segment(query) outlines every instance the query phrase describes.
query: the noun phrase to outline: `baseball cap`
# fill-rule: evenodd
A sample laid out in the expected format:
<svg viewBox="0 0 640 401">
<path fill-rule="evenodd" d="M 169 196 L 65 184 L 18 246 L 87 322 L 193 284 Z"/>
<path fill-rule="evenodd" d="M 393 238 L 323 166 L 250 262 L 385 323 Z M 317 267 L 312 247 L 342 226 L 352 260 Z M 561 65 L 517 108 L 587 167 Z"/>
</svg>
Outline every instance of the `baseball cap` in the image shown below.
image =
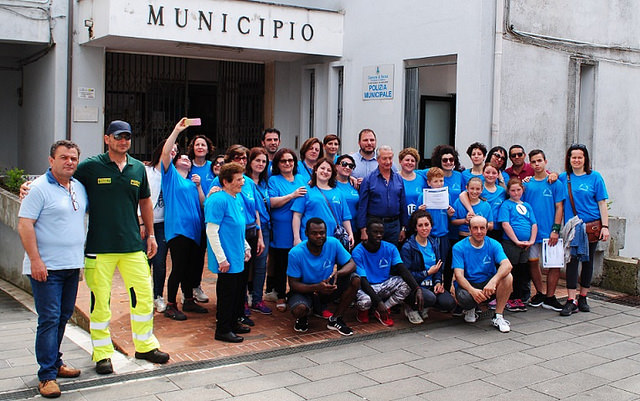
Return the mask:
<svg viewBox="0 0 640 401">
<path fill-rule="evenodd" d="M 108 126 L 106 134 L 109 135 L 114 134 L 119 134 L 125 132 L 131 134 L 131 127 L 129 123 L 119 120 L 114 120 Z"/>
</svg>

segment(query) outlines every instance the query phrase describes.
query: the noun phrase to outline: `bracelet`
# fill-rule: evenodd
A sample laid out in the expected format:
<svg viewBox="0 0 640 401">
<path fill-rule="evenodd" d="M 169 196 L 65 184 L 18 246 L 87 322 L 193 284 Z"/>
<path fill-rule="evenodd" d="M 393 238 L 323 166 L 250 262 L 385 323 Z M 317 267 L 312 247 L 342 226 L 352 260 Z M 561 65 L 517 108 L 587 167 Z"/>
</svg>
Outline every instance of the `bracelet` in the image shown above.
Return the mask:
<svg viewBox="0 0 640 401">
<path fill-rule="evenodd" d="M 607 225 L 603 225 L 600 227 L 609 229 L 609 226 Z"/>
<path fill-rule="evenodd" d="M 155 238 L 155 235 L 150 235 L 147 237 L 151 238 Z"/>
<path fill-rule="evenodd" d="M 559 232 L 561 228 L 561 224 L 553 224 L 552 227 L 552 231 L 555 232 L 559 233 Z"/>
</svg>

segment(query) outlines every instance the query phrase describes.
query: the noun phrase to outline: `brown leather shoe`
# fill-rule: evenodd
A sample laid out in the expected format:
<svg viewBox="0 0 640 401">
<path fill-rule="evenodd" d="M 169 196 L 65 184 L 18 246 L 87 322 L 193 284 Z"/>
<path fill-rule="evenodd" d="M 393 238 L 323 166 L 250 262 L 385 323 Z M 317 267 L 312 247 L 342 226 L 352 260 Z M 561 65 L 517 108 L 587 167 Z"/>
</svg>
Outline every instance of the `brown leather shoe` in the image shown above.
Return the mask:
<svg viewBox="0 0 640 401">
<path fill-rule="evenodd" d="M 61 393 L 60 389 L 56 381 L 57 380 L 45 380 L 39 382 L 38 389 L 41 395 L 46 398 L 55 398 L 60 397 Z"/>
<path fill-rule="evenodd" d="M 77 377 L 81 374 L 81 370 L 69 367 L 66 365 L 62 365 L 58 368 L 57 377 L 66 378 L 73 378 Z"/>
</svg>

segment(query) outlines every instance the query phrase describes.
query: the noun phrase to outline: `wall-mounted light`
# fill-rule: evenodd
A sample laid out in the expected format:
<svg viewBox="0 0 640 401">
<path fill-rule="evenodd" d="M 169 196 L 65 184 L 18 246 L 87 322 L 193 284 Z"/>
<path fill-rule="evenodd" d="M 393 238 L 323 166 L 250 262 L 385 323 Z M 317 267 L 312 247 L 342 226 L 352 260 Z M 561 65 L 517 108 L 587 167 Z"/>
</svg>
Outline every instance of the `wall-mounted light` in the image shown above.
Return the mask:
<svg viewBox="0 0 640 401">
<path fill-rule="evenodd" d="M 93 39 L 93 26 L 94 24 L 92 19 L 87 19 L 85 20 L 84 21 L 84 26 L 89 29 L 88 30 L 89 38 L 92 39 Z"/>
</svg>

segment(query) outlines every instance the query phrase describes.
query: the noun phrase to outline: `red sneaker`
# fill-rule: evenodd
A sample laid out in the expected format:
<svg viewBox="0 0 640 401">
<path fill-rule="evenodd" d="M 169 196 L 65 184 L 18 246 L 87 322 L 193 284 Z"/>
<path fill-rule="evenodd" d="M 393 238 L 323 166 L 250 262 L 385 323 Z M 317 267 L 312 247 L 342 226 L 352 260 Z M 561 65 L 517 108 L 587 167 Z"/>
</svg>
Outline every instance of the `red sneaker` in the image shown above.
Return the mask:
<svg viewBox="0 0 640 401">
<path fill-rule="evenodd" d="M 363 323 L 369 323 L 369 311 L 367 310 L 362 311 L 358 310 L 356 318 L 358 322 Z"/>
<path fill-rule="evenodd" d="M 390 316 L 390 311 L 387 310 L 387 318 L 385 319 L 383 319 L 379 312 L 376 309 L 374 312 L 374 316 L 379 320 L 381 324 L 388 327 L 393 326 L 394 323 Z"/>
</svg>

